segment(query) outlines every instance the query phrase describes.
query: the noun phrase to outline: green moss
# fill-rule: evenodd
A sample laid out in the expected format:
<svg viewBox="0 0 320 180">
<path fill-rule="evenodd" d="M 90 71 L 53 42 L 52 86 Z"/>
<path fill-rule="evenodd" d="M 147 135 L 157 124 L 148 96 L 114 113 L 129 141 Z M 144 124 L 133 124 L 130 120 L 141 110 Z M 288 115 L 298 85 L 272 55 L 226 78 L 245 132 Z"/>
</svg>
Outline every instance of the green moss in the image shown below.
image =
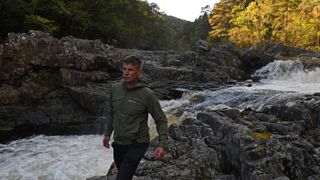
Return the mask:
<svg viewBox="0 0 320 180">
<path fill-rule="evenodd" d="M 271 137 L 272 133 L 270 132 L 253 132 L 252 135 L 254 138 L 261 139 L 269 139 Z"/>
<path fill-rule="evenodd" d="M 149 124 L 149 131 L 150 139 L 153 139 L 158 136 L 158 134 L 156 130 L 156 127 L 155 122 L 154 124 L 152 119 L 152 123 Z M 174 114 L 170 114 L 168 115 L 167 113 L 168 126 L 170 126 L 172 124 L 177 123 L 180 117 Z"/>
</svg>

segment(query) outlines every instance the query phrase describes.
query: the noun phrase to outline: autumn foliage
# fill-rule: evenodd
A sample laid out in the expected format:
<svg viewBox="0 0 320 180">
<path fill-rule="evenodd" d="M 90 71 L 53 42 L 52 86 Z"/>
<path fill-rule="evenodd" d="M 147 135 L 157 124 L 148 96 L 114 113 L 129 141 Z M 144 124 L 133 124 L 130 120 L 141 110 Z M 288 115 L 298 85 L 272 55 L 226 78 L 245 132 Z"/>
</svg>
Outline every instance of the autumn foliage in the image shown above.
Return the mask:
<svg viewBox="0 0 320 180">
<path fill-rule="evenodd" d="M 306 49 L 320 51 L 320 0 L 234 0 L 222 0 L 215 5 L 209 18 L 209 22 L 212 27 L 212 31 L 208 34 L 211 41 L 228 42 L 232 42 L 241 46 L 256 46 L 268 44 L 279 44 Z"/>
</svg>

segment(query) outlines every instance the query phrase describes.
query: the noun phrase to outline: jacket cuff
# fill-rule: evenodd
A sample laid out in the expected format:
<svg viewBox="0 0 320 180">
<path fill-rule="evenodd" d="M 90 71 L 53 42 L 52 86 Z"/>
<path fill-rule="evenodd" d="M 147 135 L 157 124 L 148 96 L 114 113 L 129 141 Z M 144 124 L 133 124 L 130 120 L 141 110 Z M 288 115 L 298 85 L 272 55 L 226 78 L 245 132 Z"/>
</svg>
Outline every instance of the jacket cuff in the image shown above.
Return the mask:
<svg viewBox="0 0 320 180">
<path fill-rule="evenodd" d="M 159 146 L 162 147 L 167 153 L 169 151 L 168 142 L 166 141 L 162 141 L 156 146 L 159 147 Z"/>
<path fill-rule="evenodd" d="M 106 130 L 104 135 L 107 136 L 109 136 L 110 137 L 112 133 L 112 130 L 111 132 L 107 130 Z"/>
</svg>

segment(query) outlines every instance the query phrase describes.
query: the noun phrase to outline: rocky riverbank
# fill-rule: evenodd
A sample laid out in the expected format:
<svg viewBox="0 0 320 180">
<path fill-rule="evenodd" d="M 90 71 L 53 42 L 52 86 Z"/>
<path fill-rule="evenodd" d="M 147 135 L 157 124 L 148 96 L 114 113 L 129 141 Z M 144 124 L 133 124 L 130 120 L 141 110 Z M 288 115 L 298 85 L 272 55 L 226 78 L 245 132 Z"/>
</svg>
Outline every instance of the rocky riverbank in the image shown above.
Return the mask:
<svg viewBox="0 0 320 180">
<path fill-rule="evenodd" d="M 276 59 L 285 59 L 302 60 L 301 65 L 310 70 L 317 68 L 320 57 L 319 53 L 314 53 L 278 46 L 272 46 L 261 49 L 251 48 L 243 50 L 231 46 L 211 47 L 204 41 L 199 41 L 191 50 L 181 54 L 169 51 L 146 51 L 131 49 L 120 49 L 104 44 L 98 40 L 86 40 L 69 37 L 58 39 L 38 31 L 32 31 L 24 34 L 9 34 L 7 39 L 0 47 L 0 142 L 7 142 L 11 140 L 36 134 L 56 135 L 61 134 L 94 134 L 103 132 L 105 119 L 100 117 L 104 115 L 107 109 L 109 89 L 110 84 L 121 79 L 121 59 L 130 54 L 138 55 L 144 62 L 144 79 L 162 100 L 179 99 L 185 90 L 208 90 L 212 91 L 237 84 L 244 84 L 251 86 L 250 82 L 242 81 L 251 78 L 251 73 Z M 305 95 L 287 96 L 266 102 L 259 109 L 251 108 L 224 108 L 217 110 L 195 106 L 204 102 L 212 97 L 198 95 L 190 97 L 187 105 L 177 108 L 171 115 L 182 122 L 170 125 L 170 150 L 162 161 L 153 161 L 152 151 L 157 140 L 153 140 L 136 174 L 136 179 L 226 179 L 264 179 L 269 180 L 304 179 L 313 180 L 320 178 L 320 98 L 319 93 Z M 191 109 L 196 116 L 183 118 L 183 111 Z M 240 100 L 253 98 L 239 94 Z M 260 74 L 253 77 L 257 81 L 265 75 Z M 91 179 L 107 179 L 104 177 L 92 177 Z M 107 176 L 112 178 L 112 173 Z"/>
<path fill-rule="evenodd" d="M 241 112 L 236 109 L 217 110 L 198 113 L 196 118 L 190 118 L 183 120 L 181 124 L 170 126 L 170 134 L 173 139 L 170 152 L 162 162 L 152 161 L 152 147 L 146 157 L 144 162 L 140 164 L 137 174 L 138 179 L 240 179 L 315 179 L 320 179 L 320 148 L 319 139 L 320 131 L 319 127 L 320 118 L 319 114 L 320 106 L 320 97 L 313 97 L 309 100 L 305 97 L 301 99 L 293 101 L 294 106 L 280 105 L 265 110 L 265 112 L 256 112 L 248 109 Z"/>
</svg>

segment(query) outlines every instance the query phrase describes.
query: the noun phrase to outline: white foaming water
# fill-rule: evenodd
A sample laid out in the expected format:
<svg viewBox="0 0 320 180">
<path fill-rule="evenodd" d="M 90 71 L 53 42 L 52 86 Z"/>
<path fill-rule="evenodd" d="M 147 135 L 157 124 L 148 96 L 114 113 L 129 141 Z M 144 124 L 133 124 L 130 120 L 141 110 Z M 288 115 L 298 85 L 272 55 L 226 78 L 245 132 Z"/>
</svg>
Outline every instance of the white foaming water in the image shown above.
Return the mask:
<svg viewBox="0 0 320 180">
<path fill-rule="evenodd" d="M 184 97 L 180 100 L 182 105 L 177 102 L 175 108 L 184 108 L 184 109 L 195 113 L 199 111 L 232 108 L 237 108 L 241 109 L 250 108 L 260 111 L 265 107 L 272 104 L 277 100 L 292 98 L 296 97 L 302 94 L 311 94 L 320 92 L 320 68 L 315 68 L 310 70 L 306 70 L 300 61 L 281 61 L 279 60 L 271 63 L 255 72 L 253 76 L 259 77 L 261 79 L 259 83 L 254 83 L 249 86 L 236 86 L 213 91 L 208 90 L 204 91 L 189 93 L 188 96 Z M 186 98 L 191 99 L 196 96 L 201 96 L 204 100 L 199 103 L 185 105 Z"/>
<path fill-rule="evenodd" d="M 41 179 L 46 180 L 83 180 L 90 177 L 97 176 L 103 176 L 107 174 L 108 169 L 113 161 L 113 152 L 112 148 L 108 149 L 102 146 L 103 135 L 64 136 L 45 136 L 41 135 L 35 137 L 17 140 L 5 145 L 0 143 L 0 180 L 37 180 Z M 188 104 L 187 98 L 183 98 L 179 100 L 161 101 L 160 103 L 163 108 L 164 112 L 169 113 L 174 112 L 174 107 Z M 156 129 L 152 119 L 150 121 L 151 131 L 156 131 Z"/>
<path fill-rule="evenodd" d="M 261 90 L 247 87 L 243 86 L 235 86 L 237 87 L 232 87 L 216 91 L 203 91 L 194 94 L 199 95 L 206 97 L 204 101 L 190 106 L 189 108 L 195 110 L 195 112 L 207 110 L 227 109 L 232 108 L 236 108 L 242 110 L 248 108 L 254 109 L 260 111 L 265 107 L 274 103 L 276 100 L 292 98 L 300 95 L 296 93 L 285 92 L 270 90 Z"/>
<path fill-rule="evenodd" d="M 320 68 L 315 68 L 311 70 L 306 70 L 303 65 L 300 61 L 283 61 L 279 60 L 268 64 L 268 65 L 255 72 L 253 76 L 257 77 L 262 78 L 261 84 L 255 84 L 251 89 L 258 89 L 262 90 L 264 89 L 280 91 L 288 92 L 288 91 L 305 94 L 312 94 L 320 91 Z"/>
<path fill-rule="evenodd" d="M 177 118 L 179 119 L 175 119 L 174 118 L 175 122 L 173 122 L 173 120 L 172 116 L 180 109 L 184 107 L 186 107 L 190 104 L 190 100 L 189 99 L 192 95 L 192 93 L 188 93 L 188 91 L 184 93 L 183 92 L 182 98 L 173 100 L 168 100 L 160 101 L 160 104 L 168 119 L 168 125 L 172 124 L 172 123 L 178 123 L 180 122 L 176 122 L 183 118 L 184 117 Z M 156 131 L 156 126 L 153 119 L 149 113 L 148 124 L 149 128 L 149 132 L 151 139 L 157 136 L 158 135 Z"/>
<path fill-rule="evenodd" d="M 107 172 L 112 162 L 112 149 L 107 149 L 102 146 L 102 140 L 103 136 L 99 135 L 88 135 L 84 136 L 36 136 L 31 138 L 14 141 L 7 145 L 0 144 L 0 180 L 36 180 L 40 179 L 47 180 L 66 180 L 85 179 L 89 177 L 106 175 Z"/>
</svg>

